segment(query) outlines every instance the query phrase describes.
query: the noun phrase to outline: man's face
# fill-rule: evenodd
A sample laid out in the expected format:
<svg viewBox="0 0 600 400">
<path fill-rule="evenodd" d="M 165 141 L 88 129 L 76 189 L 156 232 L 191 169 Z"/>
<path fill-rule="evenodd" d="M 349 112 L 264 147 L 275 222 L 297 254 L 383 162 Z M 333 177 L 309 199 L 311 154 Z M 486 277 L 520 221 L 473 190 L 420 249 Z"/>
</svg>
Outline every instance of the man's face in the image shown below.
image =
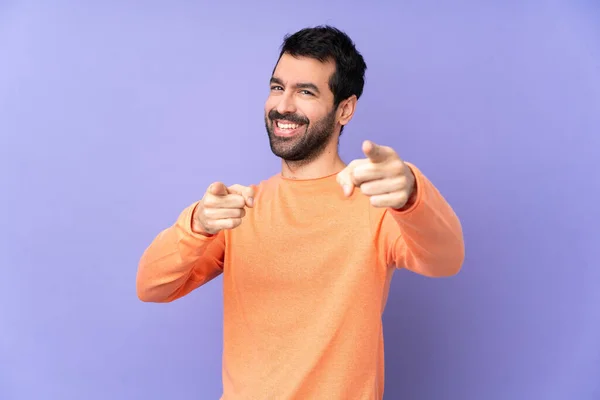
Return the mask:
<svg viewBox="0 0 600 400">
<path fill-rule="evenodd" d="M 309 161 L 319 156 L 334 136 L 337 121 L 336 111 L 333 107 L 334 98 L 329 86 L 329 80 L 335 70 L 334 62 L 323 63 L 314 59 L 303 57 L 295 58 L 285 53 L 279 60 L 270 83 L 270 93 L 265 104 L 265 122 L 271 149 L 276 156 L 288 161 Z"/>
</svg>

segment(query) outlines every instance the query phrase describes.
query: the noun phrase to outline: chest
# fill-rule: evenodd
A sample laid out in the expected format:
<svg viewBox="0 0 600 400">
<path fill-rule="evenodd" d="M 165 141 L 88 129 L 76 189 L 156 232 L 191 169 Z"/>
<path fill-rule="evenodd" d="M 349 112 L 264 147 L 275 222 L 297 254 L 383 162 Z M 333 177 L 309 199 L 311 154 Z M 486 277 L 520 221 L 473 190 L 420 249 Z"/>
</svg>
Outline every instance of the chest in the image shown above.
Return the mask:
<svg viewBox="0 0 600 400">
<path fill-rule="evenodd" d="M 365 282 L 371 280 L 377 273 L 377 256 L 373 243 L 372 230 L 369 219 L 368 204 L 350 202 L 322 201 L 319 207 L 304 203 L 288 204 L 284 207 L 260 208 L 248 213 L 243 223 L 227 235 L 225 266 L 225 274 L 236 281 L 239 287 L 243 287 L 245 291 L 264 291 L 266 287 L 288 288 L 292 290 L 310 291 L 317 287 L 326 287 L 343 282 Z"/>
</svg>

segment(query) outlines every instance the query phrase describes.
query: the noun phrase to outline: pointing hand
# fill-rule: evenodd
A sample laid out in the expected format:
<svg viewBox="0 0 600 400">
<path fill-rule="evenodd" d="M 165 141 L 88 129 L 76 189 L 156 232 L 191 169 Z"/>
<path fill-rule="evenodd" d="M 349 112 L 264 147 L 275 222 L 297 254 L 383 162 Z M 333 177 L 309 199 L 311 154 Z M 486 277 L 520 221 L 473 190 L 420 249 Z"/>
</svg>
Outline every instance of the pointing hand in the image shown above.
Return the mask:
<svg viewBox="0 0 600 400">
<path fill-rule="evenodd" d="M 253 207 L 254 190 L 250 187 L 239 185 L 226 186 L 220 182 L 216 182 L 210 185 L 195 211 L 192 220 L 192 230 L 197 233 L 213 235 L 224 229 L 232 229 L 240 225 L 246 213 L 244 206 Z"/>
<path fill-rule="evenodd" d="M 411 170 L 391 147 L 379 145 L 367 140 L 363 144 L 362 149 L 366 158 L 353 160 L 347 167 L 338 174 L 337 181 L 342 187 L 346 196 L 350 196 L 355 187 L 359 187 L 362 193 L 370 197 L 371 204 L 376 207 L 388 207 L 401 210 L 415 195 L 415 178 Z"/>
</svg>

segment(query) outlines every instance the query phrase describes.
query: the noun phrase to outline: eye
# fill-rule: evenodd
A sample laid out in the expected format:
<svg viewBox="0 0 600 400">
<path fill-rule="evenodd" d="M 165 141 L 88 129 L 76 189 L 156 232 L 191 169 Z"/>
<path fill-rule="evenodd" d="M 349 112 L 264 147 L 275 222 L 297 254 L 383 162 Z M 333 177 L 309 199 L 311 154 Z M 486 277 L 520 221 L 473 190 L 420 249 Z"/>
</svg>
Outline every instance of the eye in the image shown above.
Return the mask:
<svg viewBox="0 0 600 400">
<path fill-rule="evenodd" d="M 277 91 L 282 90 L 284 89 L 280 86 L 274 85 L 275 86 L 271 86 L 271 90 L 273 91 Z"/>
<path fill-rule="evenodd" d="M 315 95 L 311 92 L 307 90 L 301 90 L 300 93 L 304 95 L 313 96 Z"/>
</svg>

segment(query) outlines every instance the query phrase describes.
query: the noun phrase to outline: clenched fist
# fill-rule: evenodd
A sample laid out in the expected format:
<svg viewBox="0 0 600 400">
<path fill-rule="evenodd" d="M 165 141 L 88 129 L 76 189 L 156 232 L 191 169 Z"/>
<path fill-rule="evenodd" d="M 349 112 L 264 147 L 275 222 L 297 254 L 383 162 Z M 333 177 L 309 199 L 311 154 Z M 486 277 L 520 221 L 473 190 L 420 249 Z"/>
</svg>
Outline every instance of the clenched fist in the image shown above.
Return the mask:
<svg viewBox="0 0 600 400">
<path fill-rule="evenodd" d="M 411 170 L 391 147 L 378 145 L 370 141 L 364 141 L 362 149 L 367 158 L 355 160 L 349 163 L 347 167 L 338 174 L 337 181 L 342 187 L 346 196 L 352 195 L 354 187 L 359 187 L 364 194 L 370 197 L 371 204 L 376 207 L 387 207 L 398 209 L 410 206 L 414 200 L 416 192 L 415 187 L 415 178 Z"/>
<path fill-rule="evenodd" d="M 193 217 L 192 230 L 197 233 L 213 235 L 224 229 L 232 229 L 238 226 L 242 223 L 242 218 L 246 215 L 245 206 L 252 207 L 253 205 L 254 190 L 252 188 L 240 185 L 234 185 L 227 187 L 223 183 L 217 182 L 210 185 L 195 211 Z"/>
</svg>

